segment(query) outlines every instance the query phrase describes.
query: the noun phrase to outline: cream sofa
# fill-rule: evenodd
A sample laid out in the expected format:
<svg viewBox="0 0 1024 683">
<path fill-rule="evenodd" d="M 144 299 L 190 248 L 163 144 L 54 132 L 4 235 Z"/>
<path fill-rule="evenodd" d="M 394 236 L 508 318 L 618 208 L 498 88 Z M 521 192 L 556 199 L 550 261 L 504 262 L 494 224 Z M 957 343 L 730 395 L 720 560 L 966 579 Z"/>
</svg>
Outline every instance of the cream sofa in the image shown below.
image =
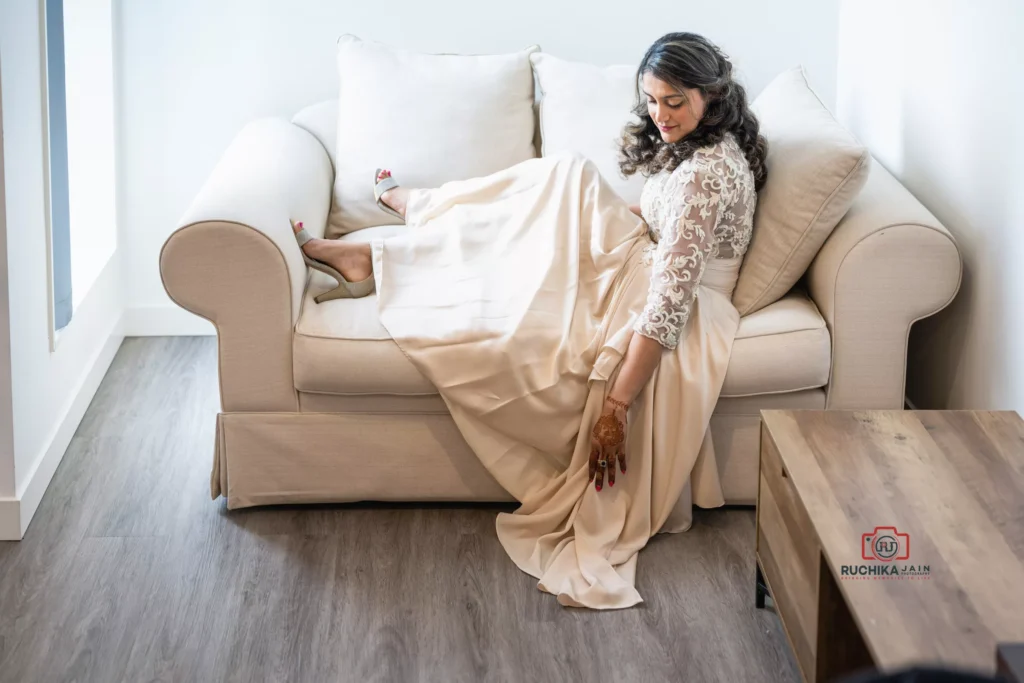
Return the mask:
<svg viewBox="0 0 1024 683">
<path fill-rule="evenodd" d="M 290 121 L 270 119 L 251 122 L 236 137 L 161 252 L 160 270 L 167 293 L 178 305 L 213 322 L 217 329 L 222 413 L 218 414 L 211 484 L 212 497 L 226 496 L 229 509 L 266 504 L 374 500 L 413 501 L 508 501 L 512 498 L 492 479 L 463 440 L 435 389 L 408 361 L 377 320 L 375 297 L 314 304 L 311 292 L 323 291 L 330 282 L 305 266 L 289 228 L 289 218 L 301 219 L 315 233 L 327 230 L 335 178 L 337 101 L 328 101 L 303 109 Z M 959 289 L 961 268 L 959 251 L 949 232 L 885 169 L 872 160 L 867 182 L 815 254 L 797 283 L 774 302 L 742 317 L 729 369 L 710 427 L 728 504 L 754 504 L 757 488 L 761 409 L 902 409 L 910 326 L 948 305 Z M 340 239 L 365 240 L 402 231 L 402 226 L 385 225 L 344 234 Z M 545 141 L 538 134 L 535 153 L 542 154 Z"/>
</svg>

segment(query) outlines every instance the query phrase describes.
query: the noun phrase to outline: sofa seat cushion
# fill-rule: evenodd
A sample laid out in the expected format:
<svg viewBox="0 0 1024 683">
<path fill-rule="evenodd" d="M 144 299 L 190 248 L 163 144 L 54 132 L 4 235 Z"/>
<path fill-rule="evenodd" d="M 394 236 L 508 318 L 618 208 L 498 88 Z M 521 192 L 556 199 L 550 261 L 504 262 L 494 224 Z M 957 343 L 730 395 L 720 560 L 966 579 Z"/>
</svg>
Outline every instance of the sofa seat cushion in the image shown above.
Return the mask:
<svg viewBox="0 0 1024 683">
<path fill-rule="evenodd" d="M 738 397 L 790 392 L 822 387 L 828 383 L 831 366 L 831 339 L 826 323 L 814 303 L 802 289 L 797 287 L 772 304 L 741 318 L 721 395 L 723 397 Z"/>
<path fill-rule="evenodd" d="M 391 338 L 379 320 L 376 294 L 357 299 L 338 299 L 317 304 L 312 296 L 335 286 L 334 278 L 312 269 L 312 276 L 304 294 L 293 340 L 293 357 L 295 385 L 300 391 L 327 394 L 359 395 L 364 394 L 416 396 L 437 394 L 436 389 L 410 362 Z M 405 225 L 384 225 L 354 232 L 341 237 L 345 241 L 362 243 L 386 238 L 407 229 Z"/>
<path fill-rule="evenodd" d="M 412 364 L 390 337 L 378 318 L 376 295 L 358 299 L 341 299 L 315 304 L 313 295 L 333 286 L 332 278 L 315 271 L 304 296 L 294 335 L 293 354 L 295 385 L 302 392 L 348 396 L 433 396 L 437 390 Z M 796 287 L 783 298 L 741 319 L 722 393 L 723 398 L 789 392 L 825 386 L 829 377 L 831 350 L 829 332 L 817 308 L 802 289 Z M 363 242 L 395 235 L 407 227 L 387 225 L 358 231 L 341 237 L 344 241 Z M 418 405 L 436 412 L 437 402 L 405 401 L 403 412 L 418 412 Z"/>
</svg>

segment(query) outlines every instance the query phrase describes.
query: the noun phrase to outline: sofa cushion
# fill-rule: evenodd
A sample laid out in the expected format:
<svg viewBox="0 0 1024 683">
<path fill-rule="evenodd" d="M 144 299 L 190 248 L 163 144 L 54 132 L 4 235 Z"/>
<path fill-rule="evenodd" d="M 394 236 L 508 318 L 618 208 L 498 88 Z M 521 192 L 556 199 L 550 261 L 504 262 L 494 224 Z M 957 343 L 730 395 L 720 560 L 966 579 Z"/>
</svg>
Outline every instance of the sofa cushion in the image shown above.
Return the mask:
<svg viewBox="0 0 1024 683">
<path fill-rule="evenodd" d="M 626 123 L 634 117 L 631 113 L 636 97 L 636 66 L 618 65 L 603 67 L 560 59 L 549 54 L 537 52 L 530 56 L 540 94 L 541 155 L 546 156 L 568 151 L 581 154 L 594 162 L 609 185 L 629 204 L 638 204 L 645 179 L 640 173 L 627 178 L 620 173 L 618 164 L 619 140 Z"/>
<path fill-rule="evenodd" d="M 400 222 L 377 209 L 372 194 L 374 170 L 379 167 L 392 170 L 397 180 L 406 186 L 437 187 L 447 181 L 487 175 L 535 156 L 533 99 L 534 87 L 529 58 L 535 46 L 516 53 L 495 55 L 424 54 L 343 35 L 336 50 L 339 79 L 334 197 L 327 236 L 331 237 L 386 222 Z"/>
<path fill-rule="evenodd" d="M 436 389 L 410 362 L 380 323 L 375 294 L 355 299 L 338 299 L 317 304 L 312 297 L 334 286 L 334 278 L 312 269 L 312 276 L 304 294 L 294 335 L 293 356 L 295 385 L 300 391 L 331 394 L 436 395 Z M 398 225 L 386 225 L 359 231 L 342 237 L 345 241 L 362 242 L 387 238 L 408 228 Z"/>
<path fill-rule="evenodd" d="M 840 125 L 810 87 L 802 68 L 797 67 L 783 73 L 770 83 L 751 105 L 768 141 L 767 182 L 758 195 L 753 234 L 733 295 L 733 301 L 742 316 L 748 315 L 778 300 L 800 279 L 823 244 L 865 184 L 869 170 L 869 151 Z"/>
<path fill-rule="evenodd" d="M 741 319 L 720 397 L 735 397 L 790 392 L 825 386 L 828 382 L 831 362 L 831 342 L 826 323 L 814 303 L 802 289 L 795 288 L 779 300 Z"/>
<path fill-rule="evenodd" d="M 294 336 L 293 355 L 295 386 L 302 392 L 348 396 L 428 397 L 437 394 L 436 389 L 412 364 L 391 339 L 378 319 L 376 295 L 358 299 L 342 299 L 315 304 L 313 295 L 333 286 L 333 279 L 314 270 L 313 277 L 305 293 Z M 825 386 L 829 378 L 831 348 L 829 333 L 822 316 L 803 290 L 795 288 L 780 300 L 741 319 L 721 397 L 735 397 L 788 392 Z M 407 228 L 389 225 L 362 230 L 342 237 L 346 241 L 364 242 L 393 235 Z M 400 405 L 403 412 L 437 412 L 439 403 L 423 400 L 399 402 L 373 399 L 375 406 Z M 351 407 L 351 403 L 308 398 L 305 402 L 322 410 L 334 405 Z"/>
</svg>

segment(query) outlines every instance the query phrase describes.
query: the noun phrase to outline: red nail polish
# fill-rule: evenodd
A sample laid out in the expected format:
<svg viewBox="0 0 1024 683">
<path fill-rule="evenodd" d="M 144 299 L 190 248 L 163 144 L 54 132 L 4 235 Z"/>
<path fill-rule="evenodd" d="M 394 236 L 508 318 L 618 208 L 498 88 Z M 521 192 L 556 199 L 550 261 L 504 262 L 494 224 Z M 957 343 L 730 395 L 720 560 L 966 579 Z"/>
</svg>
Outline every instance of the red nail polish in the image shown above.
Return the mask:
<svg viewBox="0 0 1024 683">
<path fill-rule="evenodd" d="M 596 485 L 596 487 L 597 492 L 602 490 L 602 486 L 600 484 Z"/>
<path fill-rule="evenodd" d="M 614 486 L 614 482 L 615 483 L 612 479 L 612 481 L 609 481 L 609 486 Z"/>
</svg>

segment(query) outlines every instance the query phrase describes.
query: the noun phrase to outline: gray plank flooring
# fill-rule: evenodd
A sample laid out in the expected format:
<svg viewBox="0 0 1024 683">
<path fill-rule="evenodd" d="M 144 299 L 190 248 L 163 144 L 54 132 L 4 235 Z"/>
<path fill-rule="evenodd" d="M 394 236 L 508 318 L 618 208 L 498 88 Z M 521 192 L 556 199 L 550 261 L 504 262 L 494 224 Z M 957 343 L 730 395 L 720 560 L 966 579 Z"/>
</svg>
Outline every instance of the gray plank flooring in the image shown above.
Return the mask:
<svg viewBox="0 0 1024 683">
<path fill-rule="evenodd" d="M 79 428 L 23 541 L 0 544 L 0 681 L 694 681 L 797 682 L 799 676 L 776 614 L 753 608 L 753 511 L 744 508 L 702 512 L 689 533 L 655 537 L 639 558 L 638 585 L 646 601 L 635 609 L 603 613 L 562 608 L 504 555 L 494 533 L 494 513 L 509 506 L 359 504 L 260 508 L 230 512 L 207 494 L 215 417 L 218 403 L 214 338 L 126 338 Z"/>
</svg>

